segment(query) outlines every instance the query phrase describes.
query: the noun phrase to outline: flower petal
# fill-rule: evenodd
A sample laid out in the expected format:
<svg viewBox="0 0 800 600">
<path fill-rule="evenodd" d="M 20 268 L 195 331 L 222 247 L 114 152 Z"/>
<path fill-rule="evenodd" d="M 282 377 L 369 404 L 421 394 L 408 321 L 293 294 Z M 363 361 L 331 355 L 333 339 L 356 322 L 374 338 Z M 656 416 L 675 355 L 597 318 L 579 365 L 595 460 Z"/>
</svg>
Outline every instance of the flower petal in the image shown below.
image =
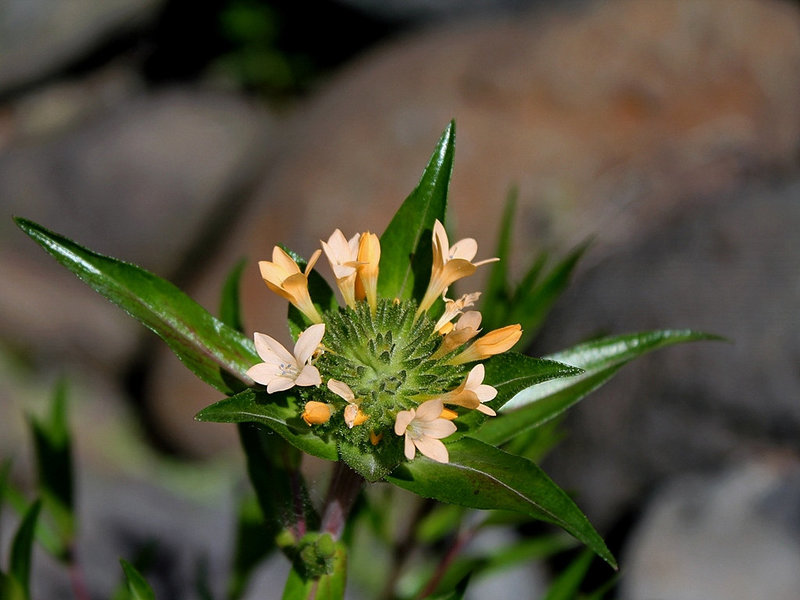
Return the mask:
<svg viewBox="0 0 800 600">
<path fill-rule="evenodd" d="M 436 418 L 438 419 L 424 425 L 424 433 L 423 438 L 434 438 L 439 439 L 444 438 L 454 433 L 457 429 L 456 425 L 452 422 L 443 418 Z"/>
<path fill-rule="evenodd" d="M 431 421 L 439 417 L 443 409 L 443 403 L 441 399 L 432 399 L 420 404 L 416 411 L 415 421 Z"/>
<path fill-rule="evenodd" d="M 469 373 L 466 379 L 466 383 L 465 388 L 474 391 L 475 388 L 481 384 L 484 378 L 485 374 L 485 369 L 483 364 L 479 363 L 472 368 Z"/>
<path fill-rule="evenodd" d="M 292 364 L 296 364 L 295 357 L 291 355 L 283 345 L 272 337 L 268 335 L 256 332 L 254 335 L 254 342 L 258 354 L 265 362 L 279 364 L 279 363 Z"/>
<path fill-rule="evenodd" d="M 325 323 L 317 323 L 308 328 L 300 334 L 294 348 L 294 354 L 299 366 L 307 363 L 319 345 L 325 333 Z"/>
<path fill-rule="evenodd" d="M 289 389 L 295 385 L 295 380 L 289 377 L 279 376 L 272 379 L 267 385 L 267 393 L 273 393 Z"/>
<path fill-rule="evenodd" d="M 426 437 L 413 441 L 413 442 L 417 449 L 425 456 L 435 461 L 442 463 L 449 463 L 449 455 L 447 450 L 443 443 L 436 439 Z M 406 456 L 408 456 L 408 452 L 406 450 Z"/>
<path fill-rule="evenodd" d="M 496 412 L 491 408 L 485 405 L 482 404 L 475 408 L 478 411 L 489 416 L 496 416 Z"/>
<path fill-rule="evenodd" d="M 352 402 L 355 398 L 352 389 L 344 382 L 332 378 L 328 380 L 327 385 L 328 389 L 348 402 Z"/>
<path fill-rule="evenodd" d="M 413 409 L 406 411 L 401 411 L 397 413 L 395 420 L 394 430 L 397 435 L 404 435 L 406 432 L 408 426 L 415 417 L 415 412 Z"/>
<path fill-rule="evenodd" d="M 257 364 L 248 369 L 246 373 L 253 381 L 263 385 L 267 385 L 274 379 L 278 377 L 283 377 L 281 369 L 277 364 L 264 362 Z"/>
<path fill-rule="evenodd" d="M 299 386 L 317 386 L 321 384 L 321 378 L 318 368 L 312 365 L 306 364 L 295 380 L 295 384 Z"/>
<path fill-rule="evenodd" d="M 287 276 L 296 273 L 300 273 L 300 269 L 294 260 L 282 249 L 278 246 L 274 246 L 272 256 L 274 264 L 284 270 Z"/>
<path fill-rule="evenodd" d="M 415 450 L 415 445 L 413 441 L 407 434 L 404 441 L 404 451 L 405 457 L 409 460 L 413 460 L 415 456 L 416 451 Z"/>
<path fill-rule="evenodd" d="M 477 253 L 478 247 L 477 241 L 472 238 L 465 238 L 460 240 L 451 246 L 449 250 L 449 259 L 463 259 L 471 262 Z"/>
</svg>

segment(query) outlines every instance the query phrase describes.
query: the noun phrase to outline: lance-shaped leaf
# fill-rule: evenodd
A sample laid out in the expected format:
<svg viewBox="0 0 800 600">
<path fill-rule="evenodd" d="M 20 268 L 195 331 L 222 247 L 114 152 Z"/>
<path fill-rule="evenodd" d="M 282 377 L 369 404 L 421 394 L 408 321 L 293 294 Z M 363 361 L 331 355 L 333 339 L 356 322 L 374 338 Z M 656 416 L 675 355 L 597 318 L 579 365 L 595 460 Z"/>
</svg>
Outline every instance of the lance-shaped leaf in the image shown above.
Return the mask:
<svg viewBox="0 0 800 600">
<path fill-rule="evenodd" d="M 136 568 L 131 564 L 123 559 L 120 559 L 120 563 L 124 572 L 127 584 L 128 591 L 132 600 L 155 600 L 155 595 L 152 589 L 146 580 Z"/>
<path fill-rule="evenodd" d="M 588 552 L 583 552 L 580 556 L 573 561 L 551 584 L 547 594 L 544 600 L 572 600 L 577 597 L 582 583 L 586 576 L 594 556 Z"/>
<path fill-rule="evenodd" d="M 71 440 L 67 418 L 67 398 L 66 383 L 62 380 L 56 386 L 51 405 L 50 413 L 45 419 L 31 418 L 30 424 L 34 441 L 39 484 L 46 512 L 52 517 L 60 542 L 57 557 L 65 561 L 69 560 L 69 549 L 72 545 L 74 536 L 73 483 Z"/>
<path fill-rule="evenodd" d="M 34 501 L 25 513 L 12 542 L 9 569 L 9 576 L 14 579 L 23 593 L 25 598 L 30 598 L 30 577 L 34 536 L 37 521 L 41 507 L 41 500 Z"/>
<path fill-rule="evenodd" d="M 473 436 L 491 445 L 498 445 L 506 442 L 519 433 L 529 428 L 538 426 L 556 417 L 611 378 L 621 367 L 635 358 L 656 349 L 685 342 L 722 339 L 717 336 L 686 330 L 662 330 L 609 337 L 579 345 L 567 350 L 549 356 L 546 358 L 579 367 L 583 372 L 574 376 L 545 382 L 525 389 L 505 404 L 499 416 L 485 423 Z"/>
<path fill-rule="evenodd" d="M 261 423 L 281 435 L 284 439 L 303 452 L 325 459 L 334 461 L 338 459 L 335 441 L 323 439 L 310 431 L 309 427 L 300 417 L 303 411 L 300 400 L 290 391 L 270 394 L 247 389 L 239 393 L 209 406 L 198 413 L 195 417 L 198 421 L 228 423 Z"/>
<path fill-rule="evenodd" d="M 566 493 L 562 490 L 535 464 L 523 458 L 509 454 L 497 448 L 467 437 L 448 445 L 449 463 L 440 463 L 420 456 L 399 466 L 387 479 L 391 483 L 425 497 L 472 508 L 510 510 L 558 525 L 582 542 L 615 568 L 617 564 L 604 542 L 585 516 Z"/>
<path fill-rule="evenodd" d="M 574 376 L 581 373 L 581 369 L 557 361 L 530 357 L 514 352 L 506 352 L 491 357 L 484 362 L 485 373 L 484 382 L 497 390 L 497 396 L 486 404 L 495 410 L 499 410 L 520 391 L 545 382 Z M 445 443 L 459 439 L 462 435 L 474 435 L 477 428 L 481 430 L 498 417 L 487 420 L 484 414 L 477 411 L 470 411 L 457 420 L 458 431 L 446 439 Z"/>
<path fill-rule="evenodd" d="M 481 312 L 483 319 L 483 326 L 488 330 L 497 328 L 508 323 L 506 318 L 511 298 L 510 286 L 508 278 L 508 271 L 513 221 L 517 200 L 518 192 L 515 187 L 508 194 L 499 229 L 496 249 L 493 255 L 499 259 L 490 265 L 487 281 L 482 297 Z"/>
<path fill-rule="evenodd" d="M 17 225 L 58 261 L 99 293 L 122 308 L 161 337 L 184 363 L 201 379 L 224 393 L 231 393 L 243 387 L 230 377 L 247 382 L 246 370 L 259 361 L 252 341 L 237 331 L 223 324 L 172 284 L 134 265 L 101 255 L 87 249 L 64 237 L 27 220 L 16 218 Z"/>
<path fill-rule="evenodd" d="M 574 249 L 545 272 L 548 256 L 542 253 L 534 262 L 529 271 L 517 287 L 510 303 L 511 311 L 505 316 L 508 322 L 518 322 L 522 325 L 523 333 L 520 343 L 520 347 L 527 347 L 544 322 L 549 312 L 557 300 L 569 284 L 571 274 L 588 247 L 586 243 Z"/>
<path fill-rule="evenodd" d="M 417 186 L 402 204 L 380 238 L 381 255 L 378 291 L 382 297 L 407 299 L 413 296 L 421 299 L 429 279 L 432 265 L 432 233 L 435 220 L 444 221 L 448 189 L 453 166 L 455 147 L 455 123 L 451 122 L 442 134 Z"/>
<path fill-rule="evenodd" d="M 230 271 L 223 285 L 220 297 L 219 318 L 225 325 L 239 332 L 243 332 L 244 328 L 241 315 L 240 290 L 240 281 L 247 262 L 243 259 L 238 261 Z"/>
</svg>

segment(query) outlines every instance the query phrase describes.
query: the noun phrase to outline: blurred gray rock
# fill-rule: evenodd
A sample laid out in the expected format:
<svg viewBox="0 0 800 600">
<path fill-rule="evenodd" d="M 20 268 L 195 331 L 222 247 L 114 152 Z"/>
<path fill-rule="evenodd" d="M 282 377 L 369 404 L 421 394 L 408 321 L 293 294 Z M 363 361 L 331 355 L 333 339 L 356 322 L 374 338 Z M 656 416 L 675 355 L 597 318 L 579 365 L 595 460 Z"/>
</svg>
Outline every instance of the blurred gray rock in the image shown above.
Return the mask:
<svg viewBox="0 0 800 600">
<path fill-rule="evenodd" d="M 96 46 L 108 41 L 115 34 L 129 30 L 153 16 L 164 0 L 59 0 L 55 2 L 47 0 L 0 0 L 0 96 L 12 89 L 32 82 L 51 74 L 60 68 L 82 57 Z"/>
<path fill-rule="evenodd" d="M 774 600 L 795 600 L 800 590 L 800 488 L 800 464 L 796 458 L 774 457 L 748 462 L 715 475 L 679 477 L 654 495 L 626 548 L 622 561 L 624 573 L 620 581 L 620 599 L 625 600 L 751 600 L 755 598 Z"/>
<path fill-rule="evenodd" d="M 113 477 L 80 471 L 78 480 L 79 522 L 77 553 L 86 587 L 93 598 L 109 598 L 124 580 L 119 558 L 133 562 L 144 556 L 148 564 L 143 573 L 159 598 L 195 598 L 196 583 L 203 577 L 216 597 L 223 597 L 228 578 L 235 532 L 235 511 L 229 494 L 210 503 L 203 503 L 157 486 L 118 475 Z M 63 566 L 37 546 L 33 563 L 32 596 L 39 598 L 67 598 L 73 596 L 69 574 Z M 273 598 L 275 590 L 282 590 L 290 564 L 282 555 L 275 554 L 257 569 L 245 598 Z M 2 541 L 4 549 L 10 545 L 10 535 L 17 526 L 16 519 L 3 518 Z"/>
<path fill-rule="evenodd" d="M 234 217 L 245 191 L 261 169 L 269 150 L 272 120 L 264 111 L 230 95 L 194 90 L 176 90 L 134 97 L 65 131 L 57 131 L 55 135 L 18 140 L 0 156 L 0 196 L 8 213 L 32 219 L 97 251 L 138 264 L 167 278 L 199 267 L 229 219 Z M 5 274 L 0 285 L 0 338 L 40 357 L 79 354 L 112 369 L 130 352 L 141 328 L 59 266 L 5 219 L 0 224 L 0 268 Z"/>
<path fill-rule="evenodd" d="M 534 349 L 536 354 L 545 354 L 600 334 L 664 328 L 689 328 L 726 336 L 732 343 L 701 343 L 666 349 L 632 363 L 570 413 L 566 423 L 569 435 L 547 461 L 560 484 L 577 491 L 591 517 L 605 525 L 639 500 L 643 491 L 658 481 L 683 471 L 718 467 L 740 452 L 762 447 L 800 449 L 800 377 L 800 321 L 798 317 L 800 248 L 796 233 L 800 225 L 800 179 L 775 177 L 773 183 L 753 183 L 736 192 L 699 199 L 656 229 L 608 255 L 580 273 L 555 310 Z"/>
</svg>

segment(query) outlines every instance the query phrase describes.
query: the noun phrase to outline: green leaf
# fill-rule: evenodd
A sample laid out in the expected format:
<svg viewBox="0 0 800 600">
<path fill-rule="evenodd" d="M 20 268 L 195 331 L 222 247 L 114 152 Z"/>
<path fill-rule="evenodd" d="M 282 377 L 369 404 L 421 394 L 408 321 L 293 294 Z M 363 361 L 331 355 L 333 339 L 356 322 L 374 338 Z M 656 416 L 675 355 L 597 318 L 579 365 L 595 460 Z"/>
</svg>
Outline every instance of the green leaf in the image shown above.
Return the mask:
<svg viewBox="0 0 800 600">
<path fill-rule="evenodd" d="M 67 389 L 65 380 L 60 380 L 54 391 L 50 412 L 46 419 L 31 418 L 30 423 L 35 449 L 39 486 L 47 513 L 52 517 L 59 542 L 56 557 L 63 561 L 68 561 L 75 533 L 75 521 L 73 499 L 72 445 L 67 416 Z"/>
<path fill-rule="evenodd" d="M 30 577 L 34 536 L 37 521 L 41 507 L 41 501 L 37 500 L 30 505 L 23 518 L 12 542 L 9 566 L 9 576 L 13 577 L 20 586 L 25 598 L 30 598 Z"/>
<path fill-rule="evenodd" d="M 57 557 L 64 555 L 63 543 L 52 521 L 47 519 L 39 518 L 36 525 L 35 532 L 35 540 L 50 554 Z M 16 512 L 21 515 L 27 511 L 29 504 L 25 495 L 18 489 L 7 481 L 4 494 L 7 502 L 12 508 Z"/>
<path fill-rule="evenodd" d="M 469 574 L 475 577 L 480 577 L 498 573 L 524 562 L 545 559 L 553 555 L 575 547 L 575 539 L 560 532 L 556 534 L 546 535 L 523 539 L 498 549 L 494 548 L 478 555 L 472 553 L 468 556 L 457 559 L 448 570 L 437 589 L 450 589 L 465 576 Z"/>
<path fill-rule="evenodd" d="M 538 426 L 556 417 L 611 378 L 621 367 L 635 358 L 653 350 L 680 343 L 707 340 L 721 340 L 718 336 L 686 330 L 662 330 L 609 337 L 576 346 L 570 349 L 551 355 L 545 358 L 572 365 L 583 370 L 579 375 L 550 381 L 527 388 L 507 402 L 499 416 L 486 422 L 473 436 L 490 445 L 500 445 L 527 429 Z"/>
<path fill-rule="evenodd" d="M 331 573 L 317 578 L 305 578 L 297 568 L 293 567 L 290 571 L 281 600 L 343 600 L 345 591 L 347 566 L 346 555 L 346 548 L 342 542 L 336 542 L 334 555 L 331 562 Z"/>
<path fill-rule="evenodd" d="M 240 295 L 239 291 L 241 278 L 242 274 L 247 263 L 246 259 L 240 259 L 229 273 L 224 283 L 221 295 L 220 308 L 219 312 L 221 321 L 230 328 L 240 332 L 244 331 L 241 315 L 240 304 Z"/>
<path fill-rule="evenodd" d="M 577 596 L 581 585 L 586 576 L 594 556 L 589 552 L 583 552 L 580 556 L 571 563 L 552 583 L 544 600 L 574 600 Z"/>
<path fill-rule="evenodd" d="M 4 600 L 28 600 L 25 591 L 16 579 L 10 575 L 4 573 L 0 571 L 0 597 Z"/>
<path fill-rule="evenodd" d="M 223 324 L 172 284 L 136 266 L 95 253 L 28 220 L 16 218 L 17 225 L 57 260 L 100 294 L 119 306 L 162 338 L 183 362 L 201 379 L 225 394 L 237 391 L 244 386 L 233 380 L 249 381 L 245 373 L 248 368 L 259 361 L 252 341 L 234 329 Z"/>
<path fill-rule="evenodd" d="M 300 450 L 323 459 L 335 461 L 339 458 L 335 442 L 318 437 L 300 417 L 302 413 L 301 400 L 290 391 L 271 394 L 248 389 L 242 392 L 213 404 L 199 412 L 195 417 L 198 421 L 228 423 L 259 423 L 265 425 L 282 436 L 287 441 Z"/>
<path fill-rule="evenodd" d="M 484 327 L 488 331 L 509 323 L 500 323 L 500 319 L 505 319 L 508 312 L 510 298 L 508 276 L 508 268 L 510 253 L 513 218 L 515 212 L 518 192 L 514 187 L 508 194 L 500 226 L 497 245 L 494 256 L 501 260 L 492 263 L 486 285 L 482 296 L 481 310 Z"/>
<path fill-rule="evenodd" d="M 129 592 L 132 600 L 155 600 L 155 595 L 152 589 L 146 580 L 134 566 L 123 559 L 119 560 L 125 575 Z"/>
<path fill-rule="evenodd" d="M 473 508 L 511 510 L 558 525 L 585 544 L 610 564 L 616 566 L 615 560 L 596 531 L 568 495 L 562 490 L 535 464 L 523 458 L 515 456 L 471 438 L 466 437 L 448 446 L 450 461 L 446 463 L 439 463 L 421 456 L 400 465 L 387 479 L 391 483 L 425 497 Z"/>
<path fill-rule="evenodd" d="M 407 299 L 413 297 L 422 298 L 429 279 L 432 262 L 432 232 L 435 219 L 444 222 L 448 190 L 453 164 L 455 148 L 455 123 L 451 122 L 442 134 L 417 186 L 402 204 L 380 238 L 381 255 L 378 292 L 381 297 Z"/>
<path fill-rule="evenodd" d="M 463 599 L 472 576 L 472 573 L 467 573 L 463 578 L 458 581 L 453 589 L 439 593 L 434 596 L 430 597 L 430 600 L 461 600 Z"/>
<path fill-rule="evenodd" d="M 533 286 L 533 280 L 538 278 L 544 267 L 546 256 L 542 255 L 541 260 L 535 260 L 530 269 L 528 276 L 525 276 L 512 297 L 510 315 L 506 315 L 507 322 L 513 323 L 518 322 L 522 325 L 523 335 L 519 343 L 521 348 L 527 347 L 538 331 L 555 303 L 569 284 L 571 274 L 589 245 L 583 244 L 571 252 L 554 266 L 537 284 Z"/>
<path fill-rule="evenodd" d="M 497 391 L 497 397 L 486 404 L 497 411 L 522 390 L 546 381 L 573 376 L 581 372 L 578 368 L 551 360 L 530 357 L 514 352 L 507 352 L 490 357 L 484 362 L 485 374 L 484 383 L 493 386 Z M 487 420 L 483 414 L 477 411 L 470 411 L 456 420 L 459 430 L 447 439 L 453 442 L 464 435 L 477 436 L 477 433 L 494 421 L 496 417 Z"/>
</svg>

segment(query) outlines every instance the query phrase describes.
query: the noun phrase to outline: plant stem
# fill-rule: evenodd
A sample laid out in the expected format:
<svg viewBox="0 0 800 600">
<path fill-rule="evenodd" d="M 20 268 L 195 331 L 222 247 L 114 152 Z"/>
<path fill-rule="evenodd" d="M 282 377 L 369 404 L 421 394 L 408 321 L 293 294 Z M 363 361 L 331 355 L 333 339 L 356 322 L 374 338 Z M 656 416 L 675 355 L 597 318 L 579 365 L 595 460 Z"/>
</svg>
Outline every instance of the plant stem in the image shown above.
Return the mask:
<svg viewBox="0 0 800 600">
<path fill-rule="evenodd" d="M 343 532 L 348 515 L 364 483 L 364 478 L 351 469 L 344 462 L 336 462 L 322 516 L 321 530 L 330 534 L 334 540 L 339 540 Z"/>
<path fill-rule="evenodd" d="M 68 572 L 74 598 L 77 600 L 91 600 L 85 581 L 84 573 L 78 560 L 74 548 L 69 548 L 70 561 L 68 565 Z"/>
<path fill-rule="evenodd" d="M 427 597 L 434 592 L 452 563 L 464 547 L 474 536 L 477 531 L 477 527 L 473 526 L 459 533 L 448 550 L 439 563 L 436 570 L 421 593 L 417 596 L 417 600 L 421 600 Z"/>
</svg>

